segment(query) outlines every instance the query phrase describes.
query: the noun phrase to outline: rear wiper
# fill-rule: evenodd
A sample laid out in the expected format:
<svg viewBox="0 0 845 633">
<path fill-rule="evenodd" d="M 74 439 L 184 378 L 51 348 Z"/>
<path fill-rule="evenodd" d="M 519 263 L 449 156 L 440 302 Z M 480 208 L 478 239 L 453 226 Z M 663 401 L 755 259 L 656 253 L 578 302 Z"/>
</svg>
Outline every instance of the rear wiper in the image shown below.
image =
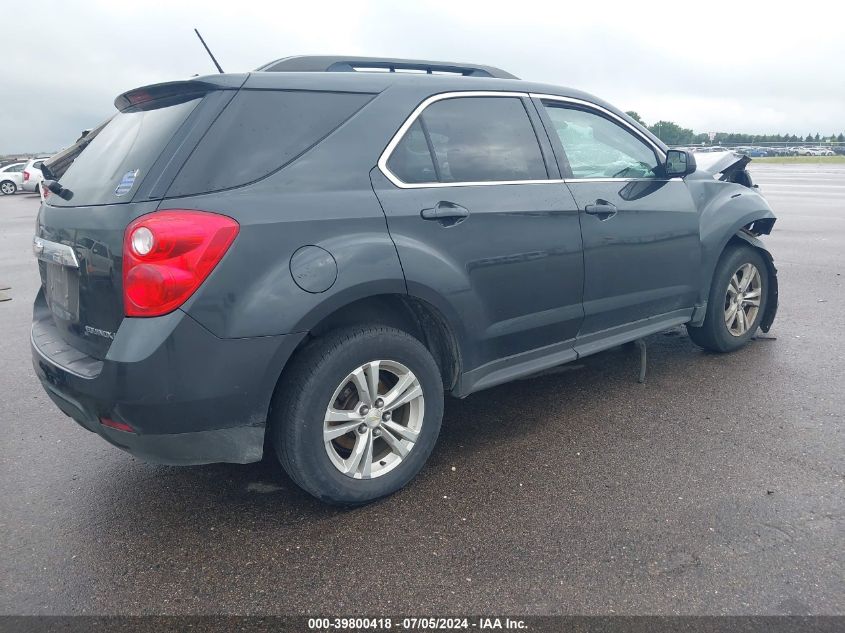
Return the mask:
<svg viewBox="0 0 845 633">
<path fill-rule="evenodd" d="M 63 186 L 56 180 L 51 179 L 42 181 L 42 186 L 46 187 L 50 192 L 67 201 L 71 200 L 74 194 L 71 190 Z"/>
</svg>

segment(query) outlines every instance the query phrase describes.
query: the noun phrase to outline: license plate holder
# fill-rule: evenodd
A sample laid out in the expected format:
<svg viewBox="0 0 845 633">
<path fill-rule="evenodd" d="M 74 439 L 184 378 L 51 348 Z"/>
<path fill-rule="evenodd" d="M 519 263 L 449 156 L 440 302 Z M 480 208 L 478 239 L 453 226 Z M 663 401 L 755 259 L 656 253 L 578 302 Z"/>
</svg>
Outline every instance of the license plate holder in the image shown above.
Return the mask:
<svg viewBox="0 0 845 633">
<path fill-rule="evenodd" d="M 68 267 L 54 263 L 46 263 L 46 282 L 45 286 L 47 302 L 53 314 L 62 320 L 77 323 L 79 318 L 79 280 L 78 273 Z"/>
</svg>

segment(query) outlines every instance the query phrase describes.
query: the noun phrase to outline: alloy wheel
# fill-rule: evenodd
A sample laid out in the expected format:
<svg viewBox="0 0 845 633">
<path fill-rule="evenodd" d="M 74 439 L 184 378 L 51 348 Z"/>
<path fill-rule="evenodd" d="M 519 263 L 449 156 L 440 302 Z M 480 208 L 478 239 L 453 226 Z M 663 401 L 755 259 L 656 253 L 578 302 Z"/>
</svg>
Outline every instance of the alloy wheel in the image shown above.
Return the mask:
<svg viewBox="0 0 845 633">
<path fill-rule="evenodd" d="M 399 362 L 388 360 L 376 360 L 361 365 L 348 375 L 334 391 L 324 417 L 323 436 L 326 451 L 333 465 L 344 475 L 357 479 L 369 479 L 385 475 L 403 462 L 418 440 L 424 417 L 424 396 L 420 382 L 411 370 Z"/>
<path fill-rule="evenodd" d="M 730 279 L 725 297 L 724 316 L 727 329 L 732 336 L 739 337 L 744 335 L 755 322 L 761 305 L 762 289 L 762 282 L 759 270 L 752 263 L 745 263 L 736 270 Z"/>
</svg>

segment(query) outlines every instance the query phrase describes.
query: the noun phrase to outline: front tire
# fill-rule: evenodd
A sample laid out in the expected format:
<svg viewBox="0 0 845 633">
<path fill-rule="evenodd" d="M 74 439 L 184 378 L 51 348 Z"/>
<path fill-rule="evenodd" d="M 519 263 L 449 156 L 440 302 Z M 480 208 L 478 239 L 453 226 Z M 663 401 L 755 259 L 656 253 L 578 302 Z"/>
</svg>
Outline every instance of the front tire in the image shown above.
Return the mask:
<svg viewBox="0 0 845 633">
<path fill-rule="evenodd" d="M 17 186 L 13 181 L 5 180 L 0 183 L 0 194 L 5 195 L 10 195 L 14 194 L 17 190 Z"/>
<path fill-rule="evenodd" d="M 417 339 L 397 329 L 378 326 L 338 330 L 311 342 L 285 371 L 278 387 L 271 413 L 270 426 L 272 442 L 280 462 L 295 483 L 320 500 L 341 505 L 360 505 L 391 494 L 404 486 L 421 470 L 432 450 L 439 433 L 443 409 L 443 383 L 438 367 L 429 351 Z"/>
<path fill-rule="evenodd" d="M 686 326 L 691 339 L 702 348 L 721 353 L 734 351 L 746 345 L 758 328 L 766 310 L 769 286 L 768 267 L 759 251 L 749 246 L 736 245 L 726 248 L 715 269 L 710 291 L 705 319 L 700 327 Z"/>
</svg>

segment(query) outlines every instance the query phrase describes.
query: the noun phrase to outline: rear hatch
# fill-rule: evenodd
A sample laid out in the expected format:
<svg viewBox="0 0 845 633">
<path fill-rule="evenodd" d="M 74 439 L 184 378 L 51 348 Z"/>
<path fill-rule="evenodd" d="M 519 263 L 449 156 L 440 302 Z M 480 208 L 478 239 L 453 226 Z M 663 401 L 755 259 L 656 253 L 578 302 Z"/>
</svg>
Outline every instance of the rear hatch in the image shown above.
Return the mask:
<svg viewBox="0 0 845 633">
<path fill-rule="evenodd" d="M 104 125 L 61 154 L 61 163 L 56 167 L 62 192 L 49 194 L 39 213 L 34 248 L 38 256 L 43 295 L 36 306 L 36 318 L 50 319 L 64 341 L 85 354 L 103 360 L 124 317 L 122 281 L 123 240 L 125 228 L 136 217 L 155 210 L 173 178 L 209 124 L 219 113 L 243 81 L 244 76 L 221 76 L 222 85 L 198 81 L 175 82 L 142 88 L 120 96 L 115 102 L 119 112 Z"/>
</svg>

